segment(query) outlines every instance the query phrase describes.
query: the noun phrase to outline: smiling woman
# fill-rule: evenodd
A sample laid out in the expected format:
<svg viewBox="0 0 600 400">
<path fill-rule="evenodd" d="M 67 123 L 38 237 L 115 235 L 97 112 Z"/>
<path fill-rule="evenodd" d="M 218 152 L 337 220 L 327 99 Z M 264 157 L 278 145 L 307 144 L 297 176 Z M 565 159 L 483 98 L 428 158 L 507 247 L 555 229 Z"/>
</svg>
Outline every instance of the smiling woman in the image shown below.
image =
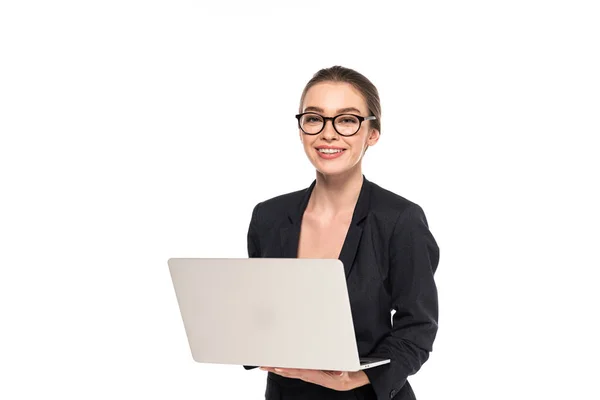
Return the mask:
<svg viewBox="0 0 600 400">
<path fill-rule="evenodd" d="M 439 260 L 439 249 L 420 206 L 367 180 L 362 171 L 362 160 L 368 148 L 378 142 L 381 130 L 381 108 L 377 89 L 365 76 L 351 69 L 337 66 L 318 71 L 307 84 L 302 94 L 297 118 L 300 138 L 306 154 L 316 171 L 316 178 L 308 188 L 259 202 L 254 208 L 248 232 L 248 257 L 291 258 L 332 258 L 341 260 L 347 273 L 347 282 L 357 343 L 360 357 L 391 359 L 390 363 L 356 372 L 300 370 L 261 367 L 268 372 L 266 399 L 390 399 L 403 400 L 416 398 L 407 378 L 416 373 L 428 358 L 437 332 L 438 308 L 437 291 L 434 276 Z"/>
</svg>

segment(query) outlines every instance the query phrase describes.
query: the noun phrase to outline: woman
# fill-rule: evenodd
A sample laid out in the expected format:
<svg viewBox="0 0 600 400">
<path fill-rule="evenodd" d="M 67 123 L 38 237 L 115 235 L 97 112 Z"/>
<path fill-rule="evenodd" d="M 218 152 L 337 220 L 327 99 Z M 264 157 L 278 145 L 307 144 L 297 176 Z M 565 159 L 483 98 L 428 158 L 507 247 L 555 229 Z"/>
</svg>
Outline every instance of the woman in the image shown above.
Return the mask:
<svg viewBox="0 0 600 400">
<path fill-rule="evenodd" d="M 300 370 L 260 367 L 268 372 L 266 399 L 415 399 L 407 377 L 415 373 L 428 358 L 437 332 L 438 305 L 434 275 L 439 259 L 439 249 L 430 231 L 423 211 L 418 205 L 367 180 L 362 173 L 361 162 L 368 147 L 375 145 L 380 137 L 380 102 L 377 89 L 366 77 L 351 69 L 336 66 L 318 71 L 307 84 L 302 94 L 298 118 L 299 132 L 306 154 L 316 170 L 316 179 L 308 188 L 261 202 L 254 208 L 248 234 L 249 257 L 340 258 L 345 269 L 359 353 L 360 357 L 378 357 L 392 359 L 389 364 L 357 372 Z M 391 322 L 390 312 L 396 310 Z"/>
</svg>

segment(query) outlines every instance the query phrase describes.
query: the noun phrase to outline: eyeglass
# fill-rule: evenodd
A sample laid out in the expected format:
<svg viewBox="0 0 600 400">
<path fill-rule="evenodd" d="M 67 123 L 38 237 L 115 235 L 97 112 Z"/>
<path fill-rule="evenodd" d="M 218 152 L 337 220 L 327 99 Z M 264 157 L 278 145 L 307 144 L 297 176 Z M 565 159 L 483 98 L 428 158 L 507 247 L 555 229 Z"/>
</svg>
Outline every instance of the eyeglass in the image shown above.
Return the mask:
<svg viewBox="0 0 600 400">
<path fill-rule="evenodd" d="M 323 131 L 327 120 L 331 120 L 335 131 L 342 136 L 351 136 L 357 133 L 359 130 L 363 121 L 368 120 L 375 120 L 377 116 L 370 116 L 364 117 L 353 114 L 341 114 L 334 117 L 325 117 L 319 114 L 311 112 L 302 113 L 295 116 L 298 120 L 299 127 L 306 135 L 316 135 Z"/>
</svg>

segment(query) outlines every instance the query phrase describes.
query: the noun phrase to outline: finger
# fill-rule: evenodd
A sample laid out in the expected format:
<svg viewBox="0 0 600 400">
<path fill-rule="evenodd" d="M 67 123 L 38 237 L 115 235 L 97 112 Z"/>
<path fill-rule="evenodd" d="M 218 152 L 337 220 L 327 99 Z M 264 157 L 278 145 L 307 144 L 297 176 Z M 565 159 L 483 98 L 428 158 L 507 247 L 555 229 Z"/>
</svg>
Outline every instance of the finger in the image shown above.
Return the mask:
<svg viewBox="0 0 600 400">
<path fill-rule="evenodd" d="M 327 373 L 329 376 L 336 377 L 342 377 L 344 375 L 344 371 L 338 371 L 328 370 L 323 372 Z"/>
<path fill-rule="evenodd" d="M 273 368 L 271 372 L 278 374 L 278 375 L 290 378 L 293 378 L 297 376 L 293 373 L 293 370 L 284 368 Z"/>
<path fill-rule="evenodd" d="M 287 376 L 295 376 L 300 377 L 298 376 L 303 376 L 308 370 L 299 369 L 285 368 L 274 368 L 274 371 L 278 373 L 284 374 Z"/>
<path fill-rule="evenodd" d="M 290 368 L 284 368 L 276 367 L 275 370 L 279 372 L 282 372 L 290 374 L 296 374 L 300 373 L 305 370 Z"/>
</svg>

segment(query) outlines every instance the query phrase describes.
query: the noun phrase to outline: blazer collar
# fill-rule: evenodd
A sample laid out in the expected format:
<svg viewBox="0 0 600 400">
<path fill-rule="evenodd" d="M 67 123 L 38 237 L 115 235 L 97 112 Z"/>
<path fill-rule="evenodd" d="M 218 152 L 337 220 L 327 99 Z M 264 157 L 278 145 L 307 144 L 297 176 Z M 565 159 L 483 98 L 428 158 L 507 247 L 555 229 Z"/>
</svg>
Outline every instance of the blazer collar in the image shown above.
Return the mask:
<svg viewBox="0 0 600 400">
<path fill-rule="evenodd" d="M 348 231 L 341 250 L 339 257 L 343 264 L 347 276 L 349 275 L 359 244 L 363 229 L 361 223 L 368 214 L 370 207 L 370 201 L 372 184 L 363 176 L 363 182 Z M 317 181 L 315 179 L 310 186 L 302 192 L 302 196 L 297 206 L 289 208 L 288 215 L 290 224 L 281 229 L 281 234 L 282 256 L 286 258 L 297 258 L 300 231 L 302 218 L 313 190 Z"/>
</svg>

